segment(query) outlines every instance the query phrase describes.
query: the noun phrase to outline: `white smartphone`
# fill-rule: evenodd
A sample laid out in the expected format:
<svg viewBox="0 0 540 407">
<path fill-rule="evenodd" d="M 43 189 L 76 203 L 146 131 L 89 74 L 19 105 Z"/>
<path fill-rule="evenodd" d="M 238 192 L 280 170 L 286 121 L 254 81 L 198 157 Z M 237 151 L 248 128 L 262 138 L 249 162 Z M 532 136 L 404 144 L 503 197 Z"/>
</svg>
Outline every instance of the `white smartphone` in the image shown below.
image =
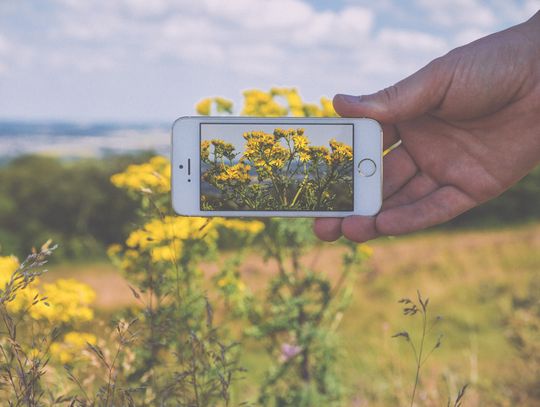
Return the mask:
<svg viewBox="0 0 540 407">
<path fill-rule="evenodd" d="M 175 121 L 172 130 L 172 157 L 171 161 L 172 203 L 177 214 L 189 216 L 255 217 L 341 217 L 352 215 L 375 215 L 382 205 L 382 129 L 377 121 L 365 118 L 303 118 L 205 117 L 182 117 Z"/>
</svg>

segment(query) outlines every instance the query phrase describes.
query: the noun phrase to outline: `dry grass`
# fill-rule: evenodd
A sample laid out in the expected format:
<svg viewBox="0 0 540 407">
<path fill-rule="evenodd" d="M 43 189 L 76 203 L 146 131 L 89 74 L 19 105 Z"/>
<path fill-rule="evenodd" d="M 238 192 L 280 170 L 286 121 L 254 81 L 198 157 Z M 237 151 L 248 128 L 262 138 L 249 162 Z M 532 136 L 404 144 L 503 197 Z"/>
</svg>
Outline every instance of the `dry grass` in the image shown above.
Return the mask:
<svg viewBox="0 0 540 407">
<path fill-rule="evenodd" d="M 508 342 L 505 321 L 512 313 L 512 297 L 525 292 L 540 272 L 540 223 L 511 228 L 465 231 L 438 231 L 405 237 L 380 239 L 372 243 L 374 255 L 370 262 L 370 271 L 359 277 L 354 290 L 354 299 L 340 326 L 343 359 L 341 366 L 353 406 L 385 406 L 409 399 L 414 365 L 402 344 L 390 338 L 410 322 L 401 315 L 398 299 L 405 296 L 413 296 L 417 289 L 430 298 L 433 315 L 442 314 L 445 318 L 440 328 L 445 335 L 442 347 L 433 356 L 425 370 L 418 395 L 422 406 L 440 406 L 447 396 L 456 394 L 463 383 L 470 383 L 464 406 L 509 406 L 508 396 L 513 390 L 512 383 L 518 381 L 513 372 L 521 363 Z M 127 283 L 111 265 L 104 264 L 78 266 L 68 265 L 51 266 L 47 279 L 72 277 L 91 285 L 97 292 L 97 307 L 106 312 L 134 303 Z M 242 267 L 242 273 L 248 285 L 255 291 L 262 289 L 270 275 L 276 272 L 275 264 L 265 264 L 257 253 L 250 253 Z M 264 364 L 258 343 L 247 343 L 243 363 L 250 371 L 249 380 L 238 385 L 238 394 L 252 394 Z M 310 253 L 302 260 L 307 264 L 315 264 L 320 271 L 333 275 L 343 248 L 336 244 L 326 244 L 321 248 Z M 205 269 L 210 276 L 218 270 L 214 264 Z"/>
<path fill-rule="evenodd" d="M 476 281 L 475 275 L 481 272 L 482 276 L 506 274 L 513 269 L 523 266 L 540 267 L 540 223 L 516 228 L 508 228 L 491 230 L 435 232 L 406 237 L 390 238 L 383 238 L 369 244 L 374 248 L 374 255 L 370 263 L 370 279 L 382 274 L 387 275 L 399 275 L 403 277 L 429 271 L 435 279 L 446 279 L 449 269 L 453 275 L 455 268 L 470 272 L 463 272 L 464 283 Z M 126 279 L 118 271 L 115 267 L 107 263 L 94 264 L 65 264 L 51 266 L 49 273 L 44 276 L 43 280 L 49 282 L 59 278 L 74 278 L 91 286 L 98 293 L 96 303 L 97 307 L 109 310 L 135 304 Z M 256 252 L 248 255 L 242 266 L 242 273 L 250 288 L 255 291 L 265 286 L 267 277 L 278 271 L 276 265 L 271 263 L 266 264 Z M 326 244 L 303 257 L 303 262 L 333 275 L 344 249 L 336 244 Z M 214 275 L 218 266 L 210 264 L 205 267 L 208 276 Z M 437 295 L 436 286 L 430 286 L 430 295 Z M 412 288 L 416 288 L 417 281 L 413 281 Z M 438 287 L 444 291 L 444 285 Z"/>
</svg>

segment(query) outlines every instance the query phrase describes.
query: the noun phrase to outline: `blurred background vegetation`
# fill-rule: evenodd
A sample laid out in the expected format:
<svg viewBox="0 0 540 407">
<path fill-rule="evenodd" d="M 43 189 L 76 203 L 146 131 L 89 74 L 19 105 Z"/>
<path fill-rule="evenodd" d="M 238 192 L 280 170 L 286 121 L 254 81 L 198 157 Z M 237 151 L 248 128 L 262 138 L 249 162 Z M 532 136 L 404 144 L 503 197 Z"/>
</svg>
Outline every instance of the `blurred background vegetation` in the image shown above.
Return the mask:
<svg viewBox="0 0 540 407">
<path fill-rule="evenodd" d="M 88 158 L 76 160 L 57 157 L 33 155 L 20 156 L 4 162 L 0 167 L 0 247 L 3 253 L 12 253 L 22 257 L 33 247 L 37 247 L 49 238 L 63 243 L 56 253 L 53 261 L 67 260 L 80 261 L 106 257 L 106 248 L 112 243 L 124 241 L 137 216 L 138 205 L 126 192 L 114 187 L 110 181 L 111 174 L 120 172 L 130 164 L 143 162 L 155 154 L 150 151 L 127 155 L 110 155 L 99 158 Z M 464 229 L 482 227 L 500 227 L 534 222 L 540 220 L 540 168 L 536 168 L 533 172 L 499 197 L 435 229 Z"/>
</svg>

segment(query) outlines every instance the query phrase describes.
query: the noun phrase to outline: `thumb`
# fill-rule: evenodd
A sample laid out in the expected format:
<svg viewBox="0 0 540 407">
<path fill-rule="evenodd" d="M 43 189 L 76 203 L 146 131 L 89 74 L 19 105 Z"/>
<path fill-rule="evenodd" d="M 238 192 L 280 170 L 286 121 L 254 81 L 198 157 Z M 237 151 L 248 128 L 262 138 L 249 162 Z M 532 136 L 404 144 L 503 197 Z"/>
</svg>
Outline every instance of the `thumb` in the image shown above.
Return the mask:
<svg viewBox="0 0 540 407">
<path fill-rule="evenodd" d="M 355 96 L 338 94 L 333 99 L 334 108 L 339 115 L 345 117 L 369 117 L 384 123 L 391 124 L 412 119 L 438 107 L 441 103 L 451 80 L 451 71 L 441 59 L 437 59 L 412 75 L 389 87 L 370 95 Z"/>
</svg>

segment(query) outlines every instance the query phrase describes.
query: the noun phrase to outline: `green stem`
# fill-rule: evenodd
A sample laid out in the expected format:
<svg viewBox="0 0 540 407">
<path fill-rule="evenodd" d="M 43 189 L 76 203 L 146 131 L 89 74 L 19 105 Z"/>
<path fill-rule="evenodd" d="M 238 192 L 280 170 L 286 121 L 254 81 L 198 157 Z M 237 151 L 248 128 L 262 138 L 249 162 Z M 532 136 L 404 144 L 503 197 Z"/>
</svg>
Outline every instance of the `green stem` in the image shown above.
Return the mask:
<svg viewBox="0 0 540 407">
<path fill-rule="evenodd" d="M 420 373 L 422 357 L 424 342 L 426 334 L 427 318 L 426 311 L 422 311 L 423 321 L 422 334 L 418 356 L 416 360 L 417 364 L 416 369 L 415 381 L 412 394 L 410 407 L 413 407 L 417 388 L 419 383 Z"/>
</svg>

